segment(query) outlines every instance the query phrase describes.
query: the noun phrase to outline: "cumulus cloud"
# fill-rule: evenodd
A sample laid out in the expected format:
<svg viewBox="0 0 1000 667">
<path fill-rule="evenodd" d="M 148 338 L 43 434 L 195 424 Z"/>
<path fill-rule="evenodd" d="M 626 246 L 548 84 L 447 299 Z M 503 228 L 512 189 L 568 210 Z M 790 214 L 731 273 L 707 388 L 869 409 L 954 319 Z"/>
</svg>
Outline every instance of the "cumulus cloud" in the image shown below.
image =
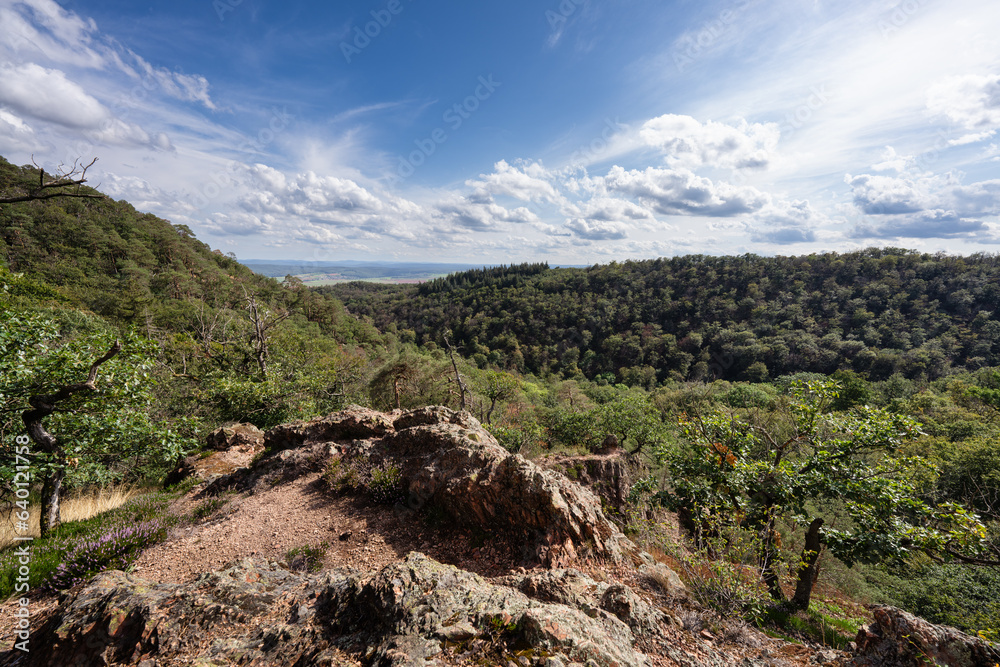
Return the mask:
<svg viewBox="0 0 1000 667">
<path fill-rule="evenodd" d="M 456 197 L 436 205 L 437 214 L 435 217 L 442 218 L 459 227 L 474 230 L 485 231 L 499 228 L 504 223 L 531 223 L 539 221 L 537 216 L 525 207 L 519 207 L 512 210 L 506 208 L 491 201 L 483 201 L 461 197 Z"/>
<path fill-rule="evenodd" d="M 603 182 L 608 191 L 621 193 L 638 199 L 660 213 L 669 214 L 714 216 L 732 216 L 759 210 L 768 200 L 767 196 L 752 187 L 741 187 L 722 182 L 714 184 L 710 179 L 696 175 L 685 169 L 665 169 L 649 167 L 643 171 L 627 170 L 615 165 L 604 178 Z"/>
<path fill-rule="evenodd" d="M 927 107 L 933 114 L 945 116 L 953 123 L 970 132 L 952 143 L 954 146 L 981 141 L 992 137 L 1000 127 L 1000 74 L 988 75 L 971 74 L 949 78 L 934 85 L 928 90 Z"/>
<path fill-rule="evenodd" d="M 864 174 L 856 176 L 847 173 L 844 181 L 851 186 L 855 205 L 865 213 L 875 215 L 902 214 L 920 212 L 930 204 L 927 192 L 915 179 Z"/>
<path fill-rule="evenodd" d="M 232 235 L 244 236 L 262 233 L 271 229 L 274 219 L 269 216 L 259 217 L 255 215 L 243 212 L 232 212 L 224 213 L 220 212 L 210 216 L 207 221 L 207 226 L 210 232 L 218 236 Z"/>
<path fill-rule="evenodd" d="M 556 202 L 562 200 L 561 196 L 549 180 L 553 176 L 539 163 L 522 163 L 515 167 L 502 160 L 495 164 L 493 173 L 480 175 L 478 180 L 469 180 L 465 184 L 475 189 L 476 195 L 507 196 L 524 201 L 543 201 Z"/>
<path fill-rule="evenodd" d="M 575 219 L 567 222 L 566 227 L 570 230 L 577 236 L 581 238 L 593 241 L 598 240 L 618 240 L 627 238 L 628 234 L 628 227 L 620 222 L 585 220 L 583 219 Z"/>
<path fill-rule="evenodd" d="M 801 200 L 789 201 L 772 201 L 746 218 L 750 231 L 750 240 L 782 245 L 817 241 L 817 227 L 830 221 L 825 215 L 817 211 L 806 201 Z"/>
<path fill-rule="evenodd" d="M 980 236 L 989 228 L 978 218 L 1000 214 L 1000 180 L 981 181 L 967 185 L 961 184 L 958 176 L 949 173 L 942 175 L 921 174 L 909 177 L 894 177 L 865 175 L 855 176 L 847 175 L 844 180 L 852 187 L 855 205 L 863 212 L 876 217 L 858 226 L 852 233 L 855 238 L 950 238 Z"/>
<path fill-rule="evenodd" d="M 103 120 L 109 117 L 108 111 L 98 100 L 86 93 L 82 87 L 67 78 L 65 72 L 45 68 L 33 63 L 17 65 L 6 63 L 0 65 L 0 104 L 4 104 L 20 114 L 76 129 L 97 128 Z"/>
<path fill-rule="evenodd" d="M 780 138 L 780 130 L 777 124 L 751 124 L 742 119 L 736 126 L 710 121 L 703 123 L 689 116 L 668 114 L 647 121 L 640 130 L 640 137 L 646 144 L 662 151 L 669 164 L 694 169 L 705 166 L 710 167 L 734 169 L 762 169 L 768 166 Z"/>
</svg>

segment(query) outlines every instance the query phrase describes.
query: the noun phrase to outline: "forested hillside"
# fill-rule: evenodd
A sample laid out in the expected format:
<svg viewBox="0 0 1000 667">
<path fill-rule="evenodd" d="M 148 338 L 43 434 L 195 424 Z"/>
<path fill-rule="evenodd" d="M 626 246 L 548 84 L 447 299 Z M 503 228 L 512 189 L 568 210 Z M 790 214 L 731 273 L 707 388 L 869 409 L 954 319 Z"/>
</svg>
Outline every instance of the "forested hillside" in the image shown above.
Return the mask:
<svg viewBox="0 0 1000 667">
<path fill-rule="evenodd" d="M 877 381 L 898 373 L 909 378 L 935 379 L 955 368 L 975 369 L 1000 363 L 1000 257 L 988 254 L 960 257 L 895 249 L 870 249 L 852 253 L 768 258 L 755 256 L 727 257 L 691 256 L 600 265 L 585 269 L 553 269 L 537 264 L 464 272 L 418 286 L 339 285 L 320 288 L 319 292 L 340 297 L 352 313 L 368 317 L 378 326 L 412 330 L 418 343 L 439 341 L 446 328 L 478 362 L 536 374 L 554 373 L 650 387 L 664 381 L 720 379 L 758 381 L 803 371 L 827 374 L 849 368 Z"/>
<path fill-rule="evenodd" d="M 156 477 L 172 466 L 183 451 L 193 449 L 199 435 L 225 421 L 249 421 L 265 426 L 326 411 L 366 397 L 364 365 L 382 349 L 383 338 L 373 327 L 347 315 L 339 301 L 310 291 L 293 278 L 282 282 L 255 274 L 235 260 L 197 240 L 188 228 L 136 211 L 129 203 L 108 198 L 59 198 L 0 205 L 0 374 L 0 434 L 6 443 L 22 430 L 20 415 L 29 408 L 29 399 L 84 380 L 88 366 L 102 356 L 116 338 L 124 342 L 122 351 L 99 370 L 97 391 L 69 398 L 51 417 L 56 433 L 75 444 L 49 464 L 65 467 L 70 485 Z M 0 158 L 0 197 L 28 192 L 39 179 L 38 169 L 14 166 Z M 134 456 L 128 458 L 115 448 L 127 441 Z M 100 195 L 85 186 L 80 194 Z"/>
</svg>

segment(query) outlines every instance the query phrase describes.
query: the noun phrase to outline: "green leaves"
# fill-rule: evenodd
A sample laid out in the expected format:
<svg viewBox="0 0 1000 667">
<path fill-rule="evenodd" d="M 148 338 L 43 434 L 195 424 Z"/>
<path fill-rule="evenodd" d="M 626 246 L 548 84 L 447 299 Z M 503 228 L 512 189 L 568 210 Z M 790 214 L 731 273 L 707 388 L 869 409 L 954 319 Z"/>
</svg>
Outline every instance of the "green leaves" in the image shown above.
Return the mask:
<svg viewBox="0 0 1000 667">
<path fill-rule="evenodd" d="M 839 391 L 836 383 L 800 383 L 792 387 L 791 423 L 783 428 L 763 422 L 752 412 L 747 416 L 719 412 L 703 418 L 680 420 L 687 441 L 681 450 L 665 457 L 673 482 L 672 490 L 660 494 L 661 501 L 693 518 L 695 524 L 721 516 L 744 517 L 758 530 L 772 530 L 769 523 L 784 516 L 802 526 L 828 513 L 820 542 L 848 564 L 901 558 L 917 550 L 947 558 L 982 553 L 987 546 L 986 530 L 977 516 L 954 502 L 932 505 L 920 498 L 913 482 L 913 471 L 931 466 L 921 458 L 899 456 L 900 445 L 921 435 L 919 424 L 909 417 L 862 405 L 849 414 L 828 412 Z"/>
</svg>

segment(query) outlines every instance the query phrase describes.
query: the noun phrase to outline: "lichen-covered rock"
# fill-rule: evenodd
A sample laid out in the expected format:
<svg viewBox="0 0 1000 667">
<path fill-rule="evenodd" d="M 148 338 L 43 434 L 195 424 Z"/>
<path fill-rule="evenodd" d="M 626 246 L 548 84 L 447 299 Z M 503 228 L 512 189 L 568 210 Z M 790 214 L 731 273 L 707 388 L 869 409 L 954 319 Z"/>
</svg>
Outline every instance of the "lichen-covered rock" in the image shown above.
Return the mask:
<svg viewBox="0 0 1000 667">
<path fill-rule="evenodd" d="M 206 439 L 206 444 L 213 452 L 207 454 L 198 454 L 187 457 L 170 473 L 165 481 L 165 485 L 170 486 L 190 477 L 194 477 L 200 481 L 210 481 L 250 465 L 255 456 L 263 450 L 264 433 L 251 424 L 236 423 L 232 425 L 220 427 L 209 434 Z"/>
<path fill-rule="evenodd" d="M 649 638 L 659 636 L 662 624 L 670 621 L 663 612 L 654 609 L 629 588 L 623 585 L 598 582 L 575 569 L 561 569 L 536 573 L 516 579 L 519 590 L 535 600 L 566 605 L 579 609 L 591 616 L 610 614 L 629 626 L 635 636 Z"/>
<path fill-rule="evenodd" d="M 884 665 L 903 667 L 916 667 L 931 664 L 949 667 L 995 667 L 1000 661 L 1000 646 L 963 633 L 952 627 L 935 625 L 899 609 L 888 606 L 876 606 L 872 608 L 874 623 L 858 631 L 856 653 L 850 664 L 854 667 L 874 667 Z"/>
<path fill-rule="evenodd" d="M 242 448 L 249 452 L 256 452 L 263 448 L 264 438 L 264 433 L 254 425 L 245 423 L 237 423 L 217 428 L 206 437 L 206 442 L 209 447 L 217 451 L 229 450 L 237 447 Z"/>
<path fill-rule="evenodd" d="M 28 664 L 35 666 L 71 666 L 145 664 L 292 665 L 303 667 L 357 663 L 396 667 L 443 665 L 449 654 L 476 653 L 487 660 L 517 654 L 611 667 L 642 667 L 650 663 L 634 646 L 635 638 L 627 625 L 608 612 L 591 613 L 569 605 L 540 602 L 508 586 L 492 584 L 478 576 L 412 552 L 405 560 L 370 574 L 344 569 L 313 575 L 290 572 L 261 560 L 246 560 L 224 571 L 207 574 L 189 584 L 153 584 L 120 572 L 106 572 L 68 594 L 63 603 L 31 634 Z M 18 651 L 0 655 L 0 665 L 13 665 L 21 656 Z"/>
<path fill-rule="evenodd" d="M 544 458 L 538 463 L 544 467 L 561 472 L 572 480 L 588 488 L 599 496 L 607 506 L 620 513 L 625 507 L 633 484 L 644 473 L 638 460 L 631 460 L 624 450 L 615 446 L 602 453 L 578 456 L 556 455 Z"/>
</svg>

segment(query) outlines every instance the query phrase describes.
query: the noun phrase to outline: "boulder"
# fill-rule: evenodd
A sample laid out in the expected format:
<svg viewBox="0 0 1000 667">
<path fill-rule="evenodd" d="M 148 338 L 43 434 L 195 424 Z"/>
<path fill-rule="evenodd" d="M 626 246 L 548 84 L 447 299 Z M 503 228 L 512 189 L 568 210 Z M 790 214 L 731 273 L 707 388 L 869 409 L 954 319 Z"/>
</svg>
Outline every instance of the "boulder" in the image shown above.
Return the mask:
<svg viewBox="0 0 1000 667">
<path fill-rule="evenodd" d="M 186 457 L 175 470 L 170 473 L 165 481 L 167 487 L 193 476 L 200 481 L 210 481 L 250 465 L 256 455 L 263 451 L 264 433 L 252 424 L 237 423 L 216 429 L 207 436 L 206 443 L 211 451 Z"/>
<path fill-rule="evenodd" d="M 632 460 L 623 449 L 613 447 L 605 452 L 579 456 L 553 455 L 538 461 L 545 468 L 558 471 L 594 492 L 601 498 L 605 506 L 620 514 L 624 511 L 632 485 L 644 473 L 637 460 Z"/>
<path fill-rule="evenodd" d="M 853 667 L 873 667 L 885 665 L 922 667 L 931 664 L 946 667 L 995 667 L 1000 661 L 1000 646 L 963 633 L 952 627 L 935 625 L 900 609 L 881 605 L 872 607 L 874 622 L 867 627 L 860 628 L 856 641 L 856 653 L 849 664 Z"/>
</svg>

